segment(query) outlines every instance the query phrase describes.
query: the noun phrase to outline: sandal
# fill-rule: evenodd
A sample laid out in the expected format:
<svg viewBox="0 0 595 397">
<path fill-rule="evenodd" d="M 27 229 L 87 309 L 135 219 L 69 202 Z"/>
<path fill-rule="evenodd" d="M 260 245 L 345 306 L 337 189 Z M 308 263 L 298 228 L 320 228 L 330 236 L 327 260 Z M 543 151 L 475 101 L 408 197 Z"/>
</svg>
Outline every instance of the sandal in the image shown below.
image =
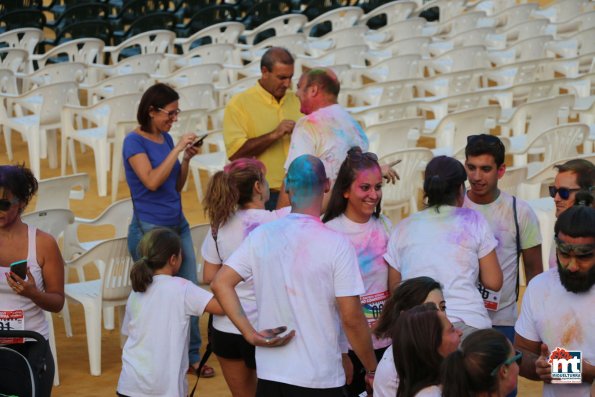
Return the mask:
<svg viewBox="0 0 595 397">
<path fill-rule="evenodd" d="M 201 371 L 200 376 L 203 378 L 211 378 L 215 376 L 215 369 L 205 364 L 202 368 Z"/>
</svg>

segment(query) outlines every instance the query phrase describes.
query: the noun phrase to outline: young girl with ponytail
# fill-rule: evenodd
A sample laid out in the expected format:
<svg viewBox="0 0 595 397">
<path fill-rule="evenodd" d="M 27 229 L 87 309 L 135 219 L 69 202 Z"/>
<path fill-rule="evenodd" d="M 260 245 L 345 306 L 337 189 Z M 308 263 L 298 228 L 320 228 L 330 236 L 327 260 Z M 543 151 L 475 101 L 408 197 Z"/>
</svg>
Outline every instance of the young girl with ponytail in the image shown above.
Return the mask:
<svg viewBox="0 0 595 397">
<path fill-rule="evenodd" d="M 242 158 L 229 163 L 222 171 L 216 173 L 209 182 L 203 203 L 203 207 L 210 221 L 211 229 L 204 241 L 201 251 L 204 259 L 203 281 L 207 283 L 211 282 L 221 267 L 252 230 L 261 224 L 274 220 L 289 213 L 290 207 L 274 211 L 265 210 L 265 203 L 269 198 L 269 187 L 265 177 L 266 170 L 263 163 L 256 159 Z M 221 366 L 224 377 L 233 397 L 253 397 L 256 392 L 256 367 L 254 346 L 249 344 L 227 316 L 214 315 L 213 320 L 213 330 L 211 336 L 212 348 Z M 236 288 L 243 310 L 252 322 L 256 324 L 256 299 L 254 294 L 252 279 L 237 284 Z"/>
<path fill-rule="evenodd" d="M 515 351 L 512 345 L 502 333 L 492 329 L 486 329 L 474 332 L 463 342 L 460 349 L 449 355 L 443 363 L 441 376 L 443 389 L 442 397 L 503 397 L 508 395 L 516 388 L 522 354 Z"/>
<path fill-rule="evenodd" d="M 141 257 L 132 268 L 130 276 L 133 290 L 128 300 L 121 333 L 128 336 L 122 355 L 122 371 L 118 382 L 117 393 L 121 396 L 187 396 L 186 372 L 189 365 L 188 352 L 190 316 L 200 316 L 204 312 L 222 314 L 223 311 L 211 293 L 200 288 L 190 281 L 176 276 L 182 262 L 182 247 L 180 238 L 173 230 L 166 228 L 157 228 L 151 230 L 144 235 L 139 245 L 139 253 Z"/>
<path fill-rule="evenodd" d="M 447 315 L 451 322 L 463 332 L 463 339 L 474 330 L 491 327 L 491 321 L 484 304 L 482 296 L 476 285 L 478 278 L 486 288 L 497 291 L 502 287 L 502 274 L 495 251 L 497 243 L 485 218 L 477 211 L 461 207 L 464 201 L 466 172 L 462 164 L 454 158 L 439 155 L 430 161 L 425 169 L 424 191 L 427 202 L 427 208 L 406 218 L 396 226 L 390 238 L 385 259 L 398 273 L 398 277 L 404 280 L 421 276 L 431 277 L 442 285 L 447 306 Z"/>
</svg>

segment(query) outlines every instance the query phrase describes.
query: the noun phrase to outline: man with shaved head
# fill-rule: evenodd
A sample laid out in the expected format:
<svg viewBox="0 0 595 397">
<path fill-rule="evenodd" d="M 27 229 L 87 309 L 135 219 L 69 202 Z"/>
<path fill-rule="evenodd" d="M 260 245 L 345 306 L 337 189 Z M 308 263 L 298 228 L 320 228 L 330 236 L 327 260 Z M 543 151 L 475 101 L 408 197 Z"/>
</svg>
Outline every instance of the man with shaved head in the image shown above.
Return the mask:
<svg viewBox="0 0 595 397">
<path fill-rule="evenodd" d="M 267 169 L 266 177 L 270 187 L 270 199 L 266 204 L 267 209 L 274 209 L 276 204 L 284 175 L 284 165 L 290 142 L 290 135 L 297 120 L 301 117 L 299 100 L 293 92 L 289 90 L 294 72 L 294 60 L 290 52 L 284 48 L 278 47 L 272 47 L 261 57 L 261 78 L 254 86 L 232 97 L 225 109 L 223 124 L 223 134 L 228 157 L 232 160 L 244 157 L 255 157 L 264 163 Z"/>
<path fill-rule="evenodd" d="M 291 214 L 279 220 L 257 227 L 243 242 L 218 273 L 211 287 L 226 313 L 250 343 L 255 344 L 258 382 L 256 397 L 343 396 L 342 388 L 345 380 L 339 343 L 341 325 L 354 350 L 370 375 L 374 373 L 377 364 L 372 345 L 370 332 L 361 308 L 359 296 L 364 290 L 355 251 L 346 237 L 326 227 L 320 219 L 323 196 L 330 188 L 322 160 L 310 155 L 301 155 L 289 165 L 285 182 L 292 208 Z M 249 277 L 253 278 L 258 310 L 257 324 L 251 325 L 241 307 L 234 286 Z M 285 326 L 290 332 L 283 336 Z"/>
</svg>

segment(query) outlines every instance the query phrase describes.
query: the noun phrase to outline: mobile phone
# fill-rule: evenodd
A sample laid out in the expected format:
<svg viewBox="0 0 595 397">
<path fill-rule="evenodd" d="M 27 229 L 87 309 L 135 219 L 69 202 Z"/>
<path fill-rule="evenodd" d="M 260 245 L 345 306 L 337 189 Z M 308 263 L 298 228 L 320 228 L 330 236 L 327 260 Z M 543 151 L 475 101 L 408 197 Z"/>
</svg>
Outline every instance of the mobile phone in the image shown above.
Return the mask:
<svg viewBox="0 0 595 397">
<path fill-rule="evenodd" d="M 194 147 L 198 147 L 201 146 L 204 140 L 208 135 L 209 134 L 205 134 L 200 137 L 192 144 Z"/>
<path fill-rule="evenodd" d="M 26 278 L 27 272 L 27 260 L 25 259 L 26 260 L 22 260 L 14 262 L 10 264 L 10 270 L 17 275 L 22 279 L 24 280 Z"/>
</svg>

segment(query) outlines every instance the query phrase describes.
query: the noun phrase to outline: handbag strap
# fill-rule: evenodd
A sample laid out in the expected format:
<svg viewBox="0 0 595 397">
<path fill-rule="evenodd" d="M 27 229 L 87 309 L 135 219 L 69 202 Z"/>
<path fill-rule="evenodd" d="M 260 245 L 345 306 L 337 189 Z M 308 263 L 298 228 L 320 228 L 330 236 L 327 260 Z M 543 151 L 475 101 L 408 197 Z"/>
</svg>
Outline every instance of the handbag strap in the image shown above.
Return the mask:
<svg viewBox="0 0 595 397">
<path fill-rule="evenodd" d="M 189 397 L 194 397 L 200 375 L 203 368 L 212 353 L 211 339 L 209 336 L 209 341 L 205 349 L 205 351 L 197 369 L 195 370 L 195 374 L 197 378 L 194 385 L 192 390 L 189 395 Z M 213 315 L 209 316 L 208 326 L 209 330 L 209 335 L 212 328 Z"/>
<path fill-rule="evenodd" d="M 512 195 L 513 201 L 513 210 L 515 226 L 516 234 L 516 249 L 517 253 L 516 270 L 517 271 L 516 278 L 516 284 L 515 289 L 516 297 L 516 301 L 518 301 L 519 294 L 520 276 L 520 261 L 521 249 L 520 236 L 518 219 L 517 210 L 516 197 Z"/>
</svg>

